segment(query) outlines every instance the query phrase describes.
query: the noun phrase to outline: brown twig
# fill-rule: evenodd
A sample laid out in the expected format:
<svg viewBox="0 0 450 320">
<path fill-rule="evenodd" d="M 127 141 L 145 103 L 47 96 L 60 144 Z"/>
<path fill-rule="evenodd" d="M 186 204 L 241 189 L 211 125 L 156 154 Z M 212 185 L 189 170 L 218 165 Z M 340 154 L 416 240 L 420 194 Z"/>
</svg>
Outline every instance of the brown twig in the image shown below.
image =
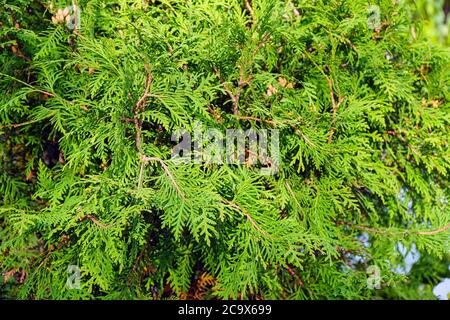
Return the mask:
<svg viewBox="0 0 450 320">
<path fill-rule="evenodd" d="M 257 230 L 261 233 L 267 236 L 270 236 L 267 232 L 261 229 L 255 221 L 250 215 L 249 213 L 248 213 L 238 205 L 237 204 L 232 202 L 225 199 L 222 199 L 222 202 L 229 205 L 230 206 L 236 210 L 242 213 L 247 219 L 254 227 Z"/>
<path fill-rule="evenodd" d="M 217 77 L 223 86 L 225 91 L 232 101 L 233 105 L 233 110 L 234 114 L 237 114 L 238 106 L 238 102 L 237 97 L 232 91 L 228 84 L 224 81 L 220 74 L 219 70 L 215 67 L 214 66 L 214 71 Z"/>
<path fill-rule="evenodd" d="M 330 144 L 332 140 L 332 138 L 335 132 L 335 124 L 337 111 L 339 107 L 346 98 L 347 97 L 340 97 L 338 102 L 336 102 L 334 94 L 333 85 L 332 79 L 329 77 L 327 77 L 327 82 L 329 87 L 331 100 L 333 109 L 331 126 L 331 130 L 329 135 L 328 138 L 328 144 Z"/>
<path fill-rule="evenodd" d="M 163 169 L 171 181 L 173 185 L 177 191 L 184 200 L 186 200 L 186 198 L 184 194 L 179 187 L 173 175 L 170 171 L 168 167 L 165 162 L 161 159 L 157 157 L 148 157 L 144 155 L 141 155 L 141 159 L 144 163 L 145 162 L 155 161 L 160 163 Z"/>
<path fill-rule="evenodd" d="M 252 55 L 254 59 L 261 48 L 262 48 L 269 38 L 271 33 L 269 32 L 270 33 L 266 33 L 256 47 Z"/>
<path fill-rule="evenodd" d="M 267 119 L 261 119 L 256 117 L 248 116 L 239 116 L 238 119 L 241 120 L 246 120 L 251 121 L 262 122 L 267 123 L 273 125 L 275 124 L 273 120 Z"/>
<path fill-rule="evenodd" d="M 80 223 L 81 222 L 87 219 L 91 221 L 98 226 L 103 229 L 108 227 L 109 226 L 102 223 L 94 216 L 90 214 L 88 214 L 86 215 L 80 219 Z"/>
<path fill-rule="evenodd" d="M 38 92 L 51 97 L 56 97 L 56 94 L 48 92 L 48 91 L 43 90 L 34 88 L 31 85 L 30 87 L 34 89 L 35 92 Z"/>
<path fill-rule="evenodd" d="M 400 132 L 398 132 L 394 130 L 386 130 L 385 133 L 387 134 L 395 137 L 405 144 L 413 153 L 419 157 L 421 157 L 421 153 L 414 147 L 402 136 L 401 136 Z"/>
<path fill-rule="evenodd" d="M 128 281 L 129 286 L 131 283 L 131 278 L 133 274 L 136 270 L 138 266 L 138 265 L 142 258 L 144 253 L 145 252 L 147 251 L 149 243 L 147 241 L 144 247 L 141 251 L 136 259 L 134 264 L 133 267 L 132 272 L 129 274 Z"/>
<path fill-rule="evenodd" d="M 51 244 L 49 249 L 45 257 L 41 262 L 36 269 L 35 273 L 36 272 L 37 272 L 45 263 L 49 258 L 54 248 L 54 246 L 55 245 Z"/>
<path fill-rule="evenodd" d="M 245 67 L 242 63 L 238 65 L 239 71 L 239 79 L 238 84 L 236 88 L 236 93 L 233 93 L 232 89 L 228 85 L 221 76 L 219 71 L 215 66 L 213 69 L 218 79 L 223 86 L 225 91 L 232 101 L 233 105 L 233 114 L 238 116 L 239 110 L 239 102 L 242 91 L 245 87 L 249 85 L 253 79 L 252 70 L 252 65 L 250 68 L 250 76 L 245 76 L 246 71 Z M 269 38 L 270 33 L 264 35 L 262 39 L 258 44 L 252 54 L 252 59 L 254 59 L 256 55 L 261 48 Z M 253 63 L 253 60 L 250 62 Z"/>
<path fill-rule="evenodd" d="M 342 222 L 342 221 L 337 223 L 338 225 L 342 225 L 343 224 L 348 226 L 352 228 L 368 231 L 368 232 L 386 235 L 394 234 L 391 231 L 374 228 L 366 226 L 358 225 L 353 224 L 349 222 Z M 434 230 L 428 231 L 417 231 L 413 232 L 409 231 L 399 231 L 398 234 L 401 235 L 415 234 L 420 235 L 435 235 L 444 232 L 449 229 L 450 229 L 450 224 L 447 225 Z"/>
<path fill-rule="evenodd" d="M 28 62 L 31 62 L 32 60 L 32 59 L 24 55 L 19 46 L 17 45 L 13 45 L 11 48 L 12 53 L 17 57 L 23 59 Z"/>
<path fill-rule="evenodd" d="M 122 117 L 122 121 L 124 121 L 128 123 L 133 122 L 134 124 L 135 120 L 134 118 L 127 118 L 123 116 Z"/>
<path fill-rule="evenodd" d="M 22 127 L 23 126 L 37 122 L 39 121 L 37 120 L 29 120 L 31 121 L 27 121 L 22 123 L 12 124 L 0 126 L 0 129 L 3 129 L 11 127 L 12 128 Z"/>
<path fill-rule="evenodd" d="M 215 110 L 215 109 L 210 106 L 209 105 L 207 111 L 214 117 L 219 124 L 223 122 L 222 121 L 220 114 L 218 114 Z"/>
<path fill-rule="evenodd" d="M 244 3 L 246 8 L 249 13 L 253 23 L 257 22 L 256 21 L 256 17 L 254 13 L 254 11 L 249 0 L 244 0 Z"/>
<path fill-rule="evenodd" d="M 255 159 L 259 160 L 262 164 L 262 165 L 266 165 L 267 164 L 271 167 L 273 167 L 273 161 L 269 158 L 271 157 L 266 157 L 256 153 L 250 150 L 246 149 L 245 151 L 249 156 L 248 160 Z M 254 158 L 249 158 L 252 157 Z"/>
<path fill-rule="evenodd" d="M 238 115 L 239 100 L 240 98 L 241 93 L 244 87 L 250 84 L 250 83 L 253 78 L 253 74 L 248 77 L 244 77 L 245 73 L 244 67 L 241 63 L 239 66 L 240 73 L 238 86 L 236 90 L 236 95 L 235 95 L 233 111 L 234 115 Z"/>
<path fill-rule="evenodd" d="M 134 120 L 136 132 L 136 147 L 140 154 L 142 154 L 142 123 L 143 123 L 142 119 L 139 119 L 139 113 L 144 113 L 145 109 L 146 101 L 149 95 L 150 88 L 153 80 L 153 75 L 148 71 L 148 67 L 147 63 L 144 67 L 147 72 L 147 75 L 145 81 L 145 89 L 143 94 L 136 103 L 134 109 Z"/>
<path fill-rule="evenodd" d="M 335 125 L 337 111 L 339 107 L 346 98 L 347 97 L 340 97 L 338 102 L 337 103 L 335 97 L 334 93 L 333 84 L 332 78 L 326 74 L 322 68 L 314 61 L 309 53 L 305 51 L 305 54 L 308 58 L 321 73 L 323 74 L 327 81 L 330 93 L 330 96 L 332 104 L 333 109 L 331 127 L 330 133 L 327 140 L 328 144 L 330 144 L 332 140 L 332 138 L 336 130 Z"/>
<path fill-rule="evenodd" d="M 447 225 L 432 231 L 425 231 L 417 232 L 417 234 L 422 235 L 434 235 L 438 234 L 442 232 L 444 232 L 449 229 L 450 229 L 450 224 Z"/>
<path fill-rule="evenodd" d="M 147 75 L 145 81 L 145 89 L 143 94 L 136 103 L 134 109 L 134 120 L 136 132 L 136 147 L 139 153 L 140 158 L 141 162 L 138 185 L 139 189 L 142 183 L 142 179 L 144 167 L 145 162 L 155 161 L 159 162 L 167 175 L 171 181 L 175 188 L 182 198 L 186 200 L 186 199 L 183 193 L 176 182 L 174 177 L 166 164 L 162 159 L 155 157 L 148 157 L 144 155 L 142 148 L 142 119 L 139 119 L 139 115 L 145 112 L 146 101 L 148 97 L 155 97 L 157 96 L 149 92 L 153 81 L 153 75 L 149 72 L 147 63 L 144 65 Z"/>
<path fill-rule="evenodd" d="M 296 279 L 297 285 L 300 287 L 304 287 L 304 284 L 301 279 L 299 275 L 297 275 L 293 269 L 288 265 L 285 266 L 287 267 L 285 267 L 289 274 Z"/>
<path fill-rule="evenodd" d="M 50 257 L 51 253 L 55 251 L 55 247 L 54 244 L 51 244 L 47 253 L 45 257 L 38 266 L 35 271 L 36 272 L 41 268 Z M 63 235 L 56 248 L 56 250 L 60 250 L 63 245 L 63 244 L 67 243 L 68 239 L 68 237 L 67 235 Z"/>
</svg>

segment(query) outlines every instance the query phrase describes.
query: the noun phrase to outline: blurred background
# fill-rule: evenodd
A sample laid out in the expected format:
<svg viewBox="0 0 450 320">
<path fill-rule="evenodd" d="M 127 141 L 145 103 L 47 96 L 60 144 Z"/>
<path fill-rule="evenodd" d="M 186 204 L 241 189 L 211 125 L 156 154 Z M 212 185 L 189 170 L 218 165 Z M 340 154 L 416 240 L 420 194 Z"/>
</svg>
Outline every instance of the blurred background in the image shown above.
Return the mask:
<svg viewBox="0 0 450 320">
<path fill-rule="evenodd" d="M 449 38 L 449 32 L 450 18 L 449 14 L 450 8 L 450 0 L 412 0 L 416 5 L 418 9 L 418 19 L 425 21 L 424 32 L 433 42 L 437 42 L 448 46 L 450 45 Z"/>
</svg>

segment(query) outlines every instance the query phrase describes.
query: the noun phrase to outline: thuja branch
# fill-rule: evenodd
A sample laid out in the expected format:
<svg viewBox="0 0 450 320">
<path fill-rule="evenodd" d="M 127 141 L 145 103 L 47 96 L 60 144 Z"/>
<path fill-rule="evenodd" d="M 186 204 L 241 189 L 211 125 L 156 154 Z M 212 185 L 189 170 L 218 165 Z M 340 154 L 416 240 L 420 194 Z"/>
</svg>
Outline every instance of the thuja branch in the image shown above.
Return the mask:
<svg viewBox="0 0 450 320">
<path fill-rule="evenodd" d="M 296 204 L 299 211 L 300 211 L 302 207 L 297 199 L 297 197 L 293 191 L 288 181 L 285 181 L 285 184 L 286 188 L 291 195 L 293 200 L 294 200 Z"/>
<path fill-rule="evenodd" d="M 43 119 L 32 119 L 34 120 L 25 121 L 25 122 L 9 124 L 0 126 L 0 129 L 11 128 L 16 128 L 39 122 L 40 121 L 45 120 Z M 55 115 L 58 112 L 56 111 L 52 111 L 54 112 L 51 112 L 45 117 L 48 118 Z"/>
</svg>

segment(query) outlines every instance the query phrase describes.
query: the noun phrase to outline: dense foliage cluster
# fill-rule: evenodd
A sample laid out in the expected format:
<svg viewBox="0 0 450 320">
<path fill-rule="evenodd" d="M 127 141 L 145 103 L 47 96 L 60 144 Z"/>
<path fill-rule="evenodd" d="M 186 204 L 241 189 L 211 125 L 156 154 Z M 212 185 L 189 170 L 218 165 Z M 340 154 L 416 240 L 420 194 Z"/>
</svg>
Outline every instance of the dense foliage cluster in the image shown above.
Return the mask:
<svg viewBox="0 0 450 320">
<path fill-rule="evenodd" d="M 360 0 L 254 0 L 144 1 L 140 0 L 42 1 L 0 1 L 0 272 L 0 296 L 14 298 L 53 299 L 148 299 L 177 298 L 307 299 L 432 298 L 431 288 L 448 273 L 450 212 L 449 204 L 450 137 L 450 51 L 428 41 L 410 1 L 375 0 L 381 15 L 378 23 L 368 20 L 368 2 Z M 277 175 L 262 175 L 259 166 L 178 163 L 171 160 L 171 133 L 180 128 L 192 130 L 196 121 L 223 132 L 229 128 L 279 129 L 281 159 Z M 422 259 L 413 267 L 421 271 L 408 277 L 395 271 L 403 259 L 397 247 L 418 248 Z M 69 265 L 80 268 L 80 289 L 67 287 Z M 369 285 L 374 276 L 380 277 L 380 288 Z"/>
</svg>

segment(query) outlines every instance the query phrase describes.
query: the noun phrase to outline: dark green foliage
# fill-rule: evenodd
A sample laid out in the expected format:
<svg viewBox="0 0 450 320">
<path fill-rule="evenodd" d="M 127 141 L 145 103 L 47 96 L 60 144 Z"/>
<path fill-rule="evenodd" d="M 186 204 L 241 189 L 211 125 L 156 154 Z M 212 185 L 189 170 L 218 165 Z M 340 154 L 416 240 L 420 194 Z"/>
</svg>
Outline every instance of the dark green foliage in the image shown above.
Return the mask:
<svg viewBox="0 0 450 320">
<path fill-rule="evenodd" d="M 367 26 L 367 1 L 282 1 L 268 0 L 240 1 L 221 0 L 207 1 L 78 1 L 82 26 L 73 30 L 64 23 L 51 23 L 56 10 L 71 3 L 53 0 L 53 9 L 43 2 L 0 1 L 1 28 L 0 33 L 0 267 L 5 283 L 0 296 L 39 299 L 257 298 L 272 299 L 348 299 L 432 297 L 429 285 L 426 294 L 412 292 L 402 296 L 397 290 L 408 280 L 392 271 L 400 259 L 395 244 L 414 245 L 434 264 L 448 264 L 450 211 L 449 207 L 450 131 L 450 50 L 426 41 L 419 21 L 414 20 L 415 7 L 404 1 L 380 0 L 381 25 L 374 30 Z M 193 129 L 195 120 L 223 132 L 228 128 L 275 128 L 280 130 L 281 171 L 275 176 L 261 175 L 259 168 L 242 165 L 183 165 L 170 161 L 171 135 L 178 128 Z M 69 289 L 66 285 L 68 265 L 80 266 L 81 289 Z M 373 264 L 380 269 L 382 291 L 367 287 L 367 268 Z M 163 160 L 141 161 L 143 155 Z M 143 122 L 136 128 L 135 119 Z"/>
</svg>

